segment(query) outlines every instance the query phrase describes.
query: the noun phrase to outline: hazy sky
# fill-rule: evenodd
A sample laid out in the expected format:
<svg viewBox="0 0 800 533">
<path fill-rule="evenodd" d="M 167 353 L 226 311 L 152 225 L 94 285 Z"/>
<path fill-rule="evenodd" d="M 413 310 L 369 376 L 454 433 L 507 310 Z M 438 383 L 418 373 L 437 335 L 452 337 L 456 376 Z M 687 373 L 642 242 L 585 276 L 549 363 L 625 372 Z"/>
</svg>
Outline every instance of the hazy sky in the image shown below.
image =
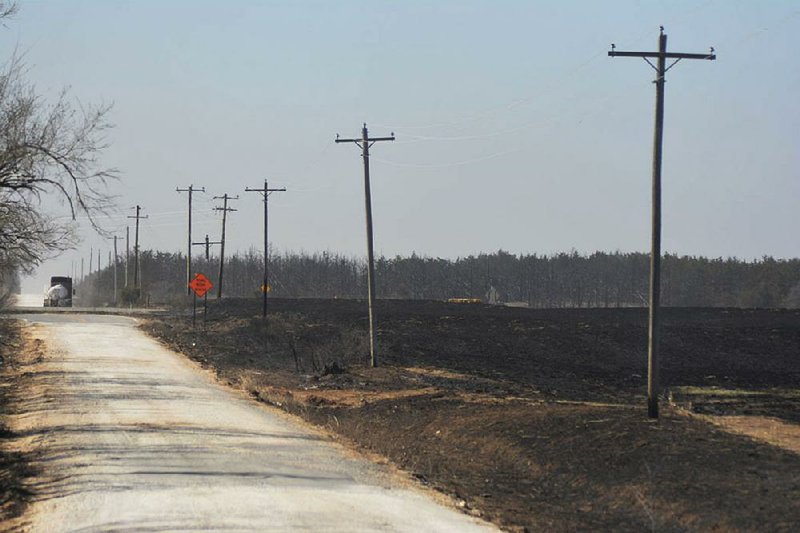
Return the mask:
<svg viewBox="0 0 800 533">
<path fill-rule="evenodd" d="M 718 61 L 683 61 L 669 71 L 666 86 L 663 243 L 665 251 L 709 256 L 798 257 L 800 178 L 800 65 L 796 50 L 800 13 L 798 1 L 401 1 L 28 1 L 0 33 L 0 45 L 8 57 L 16 47 L 25 52 L 31 77 L 46 96 L 68 85 L 73 96 L 87 103 L 113 102 L 111 142 L 103 163 L 121 169 L 123 179 L 111 188 L 119 196 L 120 216 L 107 222 L 123 238 L 130 207 L 140 203 L 150 218 L 141 227 L 141 247 L 183 251 L 186 243 L 186 195 L 175 193 L 175 187 L 205 186 L 209 194 L 196 196 L 195 240 L 219 237 L 220 219 L 212 210 L 215 194 L 240 195 L 229 218 L 229 250 L 262 246 L 262 203 L 244 188 L 269 184 L 290 190 L 270 198 L 270 237 L 277 250 L 336 251 L 359 256 L 365 253 L 362 164 L 356 145 L 334 145 L 334 136 L 357 137 L 364 121 L 374 135 L 396 134 L 397 142 L 374 145 L 371 159 L 376 251 L 388 255 L 412 253 L 453 257 L 502 248 L 513 253 L 604 250 L 643 251 L 649 250 L 650 171 L 654 100 L 653 71 L 642 59 L 606 57 L 611 42 L 620 50 L 654 50 L 660 24 L 665 25 L 671 51 L 704 52 L 714 45 Z M 100 246 L 105 264 L 110 243 L 86 231 L 82 248 L 40 268 L 40 277 L 68 273 L 72 261 Z M 41 280 L 29 280 L 26 287 L 38 290 Z"/>
</svg>

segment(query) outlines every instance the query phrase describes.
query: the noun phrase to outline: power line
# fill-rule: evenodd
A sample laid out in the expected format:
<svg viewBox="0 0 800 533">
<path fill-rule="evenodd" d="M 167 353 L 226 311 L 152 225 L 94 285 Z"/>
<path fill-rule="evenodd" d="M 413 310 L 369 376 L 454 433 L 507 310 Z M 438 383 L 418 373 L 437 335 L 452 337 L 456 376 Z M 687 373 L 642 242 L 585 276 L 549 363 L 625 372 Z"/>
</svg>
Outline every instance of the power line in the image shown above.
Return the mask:
<svg viewBox="0 0 800 533">
<path fill-rule="evenodd" d="M 494 159 L 522 151 L 522 148 L 499 152 L 485 156 L 456 162 L 437 164 L 424 164 L 400 163 L 380 158 L 374 158 L 375 161 L 381 162 L 391 166 L 403 168 L 433 169 L 454 167 L 467 165 Z"/>
</svg>

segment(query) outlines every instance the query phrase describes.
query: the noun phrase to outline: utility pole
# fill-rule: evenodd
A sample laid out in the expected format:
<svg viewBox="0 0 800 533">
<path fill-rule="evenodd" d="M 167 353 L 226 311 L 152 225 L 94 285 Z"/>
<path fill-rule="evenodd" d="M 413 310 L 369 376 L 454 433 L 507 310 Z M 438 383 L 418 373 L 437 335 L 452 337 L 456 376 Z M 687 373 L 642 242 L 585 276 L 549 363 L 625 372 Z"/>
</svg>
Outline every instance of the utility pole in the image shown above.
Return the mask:
<svg viewBox="0 0 800 533">
<path fill-rule="evenodd" d="M 135 227 L 134 261 L 134 288 L 138 289 L 139 287 L 139 220 L 149 218 L 147 215 L 143 216 L 140 215 L 141 207 L 137 205 L 135 206 L 136 212 L 136 216 L 128 216 L 127 218 L 136 220 Z"/>
<path fill-rule="evenodd" d="M 364 168 L 364 178 L 367 246 L 368 260 L 368 303 L 370 346 L 370 366 L 377 367 L 376 354 L 376 339 L 374 305 L 375 293 L 375 284 L 372 219 L 371 194 L 369 168 L 369 149 L 375 142 L 386 141 L 394 141 L 395 137 L 393 131 L 390 137 L 369 137 L 366 122 L 362 128 L 362 138 L 341 139 L 337 133 L 335 143 L 353 142 L 361 148 Z"/>
<path fill-rule="evenodd" d="M 246 188 L 245 192 L 258 192 L 262 194 L 264 206 L 264 268 L 262 290 L 263 295 L 262 299 L 263 303 L 263 317 L 266 318 L 267 314 L 267 310 L 268 292 L 270 288 L 268 276 L 268 258 L 269 254 L 268 245 L 268 198 L 271 193 L 276 192 L 285 192 L 286 188 L 272 189 L 268 188 L 268 182 L 265 178 L 263 189 L 256 189 Z"/>
<path fill-rule="evenodd" d="M 656 87 L 655 121 L 652 168 L 651 255 L 650 261 L 648 335 L 648 417 L 658 419 L 660 318 L 661 239 L 661 174 L 663 135 L 665 73 L 682 59 L 715 60 L 714 47 L 707 54 L 683 53 L 667 53 L 667 36 L 662 25 L 660 29 L 658 52 L 620 52 L 615 50 L 615 44 L 611 45 L 610 57 L 641 57 L 657 72 L 655 83 Z M 666 59 L 675 59 L 670 65 L 666 66 Z M 656 66 L 648 59 L 653 58 L 657 59 Z"/>
<path fill-rule="evenodd" d="M 84 278 L 84 259 L 85 258 L 81 257 L 81 269 L 80 271 L 81 275 L 80 279 L 81 283 L 83 282 Z"/>
<path fill-rule="evenodd" d="M 114 289 L 113 298 L 113 302 L 115 306 L 118 304 L 118 279 L 117 274 L 118 260 L 117 241 L 118 237 L 116 235 L 112 238 L 114 239 L 113 262 L 113 281 Z"/>
<path fill-rule="evenodd" d="M 130 249 L 130 227 L 126 225 L 126 249 L 125 272 L 125 287 L 127 288 L 129 285 L 129 271 Z"/>
<path fill-rule="evenodd" d="M 210 255 L 210 246 L 213 245 L 222 244 L 222 241 L 210 241 L 207 233 L 203 242 L 192 243 L 192 245 L 203 246 L 205 247 L 205 258 L 208 262 Z M 207 318 L 207 305 L 208 293 L 206 292 L 203 296 L 203 304 L 204 326 Z M 193 301 L 196 309 L 196 294 Z M 195 310 L 193 310 L 193 326 L 194 324 L 194 316 Z"/>
<path fill-rule="evenodd" d="M 101 267 L 101 252 L 100 248 L 98 248 L 98 252 L 97 269 L 98 274 L 100 273 Z"/>
<path fill-rule="evenodd" d="M 239 200 L 238 194 L 236 197 L 230 197 L 227 193 L 222 196 L 213 197 L 216 199 L 223 199 L 223 207 L 215 207 L 215 211 L 222 211 L 223 215 L 222 222 L 221 245 L 219 271 L 217 289 L 217 298 L 222 299 L 223 274 L 224 268 L 224 256 L 226 232 L 226 221 L 228 212 L 236 211 L 236 209 L 230 208 L 228 206 L 228 200 Z"/>
<path fill-rule="evenodd" d="M 192 183 L 189 187 L 184 189 L 176 188 L 176 192 L 188 192 L 188 241 L 186 267 L 186 281 L 188 294 L 192 295 L 192 290 L 188 285 L 192 278 L 191 265 L 192 243 L 192 200 L 193 192 L 197 191 L 201 192 L 205 192 L 205 187 L 198 188 L 194 188 Z"/>
<path fill-rule="evenodd" d="M 200 242 L 193 242 L 192 245 L 199 246 L 205 246 L 205 259 L 208 260 L 210 256 L 210 246 L 215 245 L 222 244 L 222 241 L 210 241 L 207 233 L 204 241 Z"/>
<path fill-rule="evenodd" d="M 91 276 L 93 269 L 93 247 L 90 247 L 89 262 L 89 275 Z"/>
</svg>

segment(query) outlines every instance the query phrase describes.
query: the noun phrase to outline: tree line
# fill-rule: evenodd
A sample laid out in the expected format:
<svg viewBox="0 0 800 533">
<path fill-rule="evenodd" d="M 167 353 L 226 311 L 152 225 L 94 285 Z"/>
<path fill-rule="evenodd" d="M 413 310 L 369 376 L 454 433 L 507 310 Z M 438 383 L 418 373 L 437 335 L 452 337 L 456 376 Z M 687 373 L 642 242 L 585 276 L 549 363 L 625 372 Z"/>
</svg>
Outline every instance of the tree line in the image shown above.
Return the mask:
<svg viewBox="0 0 800 533">
<path fill-rule="evenodd" d="M 500 250 L 453 259 L 426 257 L 414 254 L 410 256 L 380 257 L 376 259 L 376 283 L 379 298 L 444 300 L 452 298 L 470 298 L 543 308 L 570 307 L 615 307 L 646 306 L 648 294 L 649 255 L 644 253 L 598 252 L 589 255 L 574 253 L 516 255 Z M 753 261 L 666 254 L 662 266 L 662 303 L 667 306 L 735 307 L 800 307 L 800 259 L 783 260 L 766 257 Z M 287 253 L 270 254 L 270 296 L 285 298 L 366 298 L 366 266 L 364 260 L 336 253 Z M 178 302 L 186 293 L 185 254 L 146 250 L 140 254 L 141 295 L 152 303 Z M 261 253 L 251 250 L 225 259 L 223 297 L 258 297 L 262 283 L 263 261 Z M 113 265 L 92 273 L 78 284 L 79 294 L 88 305 L 103 305 L 113 301 Z M 208 259 L 193 256 L 194 271 L 203 273 L 217 286 L 218 258 Z M 118 285 L 120 292 L 125 285 L 125 257 L 120 257 L 117 268 Z M 132 284 L 132 268 L 129 264 L 128 280 Z M 209 295 L 216 296 L 216 288 Z"/>
</svg>

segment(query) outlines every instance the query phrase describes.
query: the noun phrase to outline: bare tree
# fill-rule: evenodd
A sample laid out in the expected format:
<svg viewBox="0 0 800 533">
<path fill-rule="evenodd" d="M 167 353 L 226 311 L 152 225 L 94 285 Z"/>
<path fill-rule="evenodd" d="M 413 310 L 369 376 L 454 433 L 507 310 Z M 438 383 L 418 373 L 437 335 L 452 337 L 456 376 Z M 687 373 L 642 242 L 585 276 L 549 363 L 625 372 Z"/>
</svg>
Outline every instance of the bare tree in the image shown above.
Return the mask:
<svg viewBox="0 0 800 533">
<path fill-rule="evenodd" d="M 84 215 L 95 230 L 104 233 L 98 222 L 98 217 L 113 208 L 113 199 L 107 192 L 108 181 L 117 177 L 116 169 L 102 168 L 98 158 L 107 145 L 104 135 L 110 125 L 106 119 L 111 106 L 86 107 L 70 98 L 67 90 L 63 90 L 53 102 L 48 102 L 25 77 L 26 67 L 19 55 L 14 54 L 0 72 L 0 267 L 28 270 L 38 265 L 41 261 L 74 245 L 74 221 Z M 45 197 L 58 199 L 69 210 L 67 218 L 47 215 L 42 203 Z M 0 1 L 0 21 L 16 12 L 16 4 Z"/>
<path fill-rule="evenodd" d="M 0 202 L 0 266 L 8 267 L 28 273 L 40 262 L 72 247 L 77 242 L 71 226 L 58 223 L 40 213 L 27 198 L 22 197 L 17 199 L 6 199 Z"/>
<path fill-rule="evenodd" d="M 13 16 L 17 11 L 18 7 L 16 2 L 9 2 L 2 0 L 0 0 L 0 21 L 2 21 Z"/>
</svg>

